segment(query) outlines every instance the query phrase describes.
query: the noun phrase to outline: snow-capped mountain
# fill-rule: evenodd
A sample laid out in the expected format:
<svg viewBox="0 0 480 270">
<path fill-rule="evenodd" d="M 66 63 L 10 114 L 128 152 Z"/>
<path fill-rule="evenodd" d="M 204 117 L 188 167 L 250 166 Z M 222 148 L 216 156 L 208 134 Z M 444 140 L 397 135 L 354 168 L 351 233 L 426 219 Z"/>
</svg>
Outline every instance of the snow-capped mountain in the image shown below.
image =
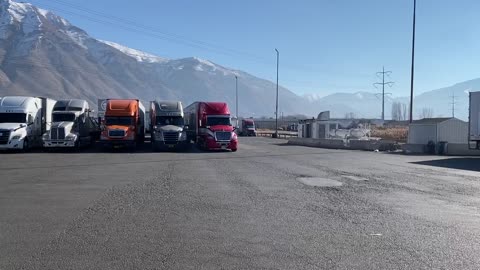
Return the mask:
<svg viewBox="0 0 480 270">
<path fill-rule="evenodd" d="M 94 106 L 98 98 L 138 98 L 144 101 L 159 99 L 180 100 L 187 104 L 197 100 L 228 101 L 233 112 L 235 107 L 235 76 L 238 76 L 239 98 L 239 115 L 244 116 L 274 116 L 275 84 L 242 71 L 228 68 L 203 59 L 192 57 L 180 59 L 168 59 L 137 50 L 109 41 L 98 40 L 89 36 L 86 32 L 53 13 L 26 3 L 15 2 L 11 0 L 0 0 L 0 96 L 9 95 L 24 95 L 45 96 L 55 98 L 85 98 Z M 358 117 L 379 118 L 381 114 L 381 99 L 371 92 L 338 93 L 322 97 L 317 94 L 308 94 L 301 97 L 285 88 L 279 87 L 279 112 L 286 114 L 300 114 L 315 116 L 321 111 L 330 110 L 332 117 L 342 117 L 349 113 L 353 113 Z M 451 116 L 452 94 L 456 96 L 456 116 L 466 120 L 468 112 L 468 91 L 480 91 L 480 78 L 444 88 L 424 93 L 415 97 L 414 116 L 418 117 L 423 108 L 433 108 L 435 116 Z M 390 117 L 392 101 L 408 104 L 409 100 L 406 96 L 396 98 L 387 96 L 385 108 L 386 118 Z"/>
<path fill-rule="evenodd" d="M 209 61 L 194 57 L 179 59 L 167 59 L 107 41 L 98 40 L 89 36 L 86 32 L 53 13 L 26 3 L 15 2 L 11 0 L 0 0 L 0 95 L 25 95 L 46 96 L 54 98 L 85 98 L 94 106 L 98 98 L 138 98 L 144 101 L 158 99 L 181 100 L 186 104 L 198 100 L 227 101 L 233 111 L 235 104 L 235 76 L 238 76 L 239 98 L 239 114 L 247 116 L 272 116 L 275 108 L 275 84 L 241 71 L 228 68 Z M 306 103 L 304 99 L 281 86 L 280 93 L 284 100 L 279 108 L 287 115 L 302 111 L 302 104 Z"/>
</svg>

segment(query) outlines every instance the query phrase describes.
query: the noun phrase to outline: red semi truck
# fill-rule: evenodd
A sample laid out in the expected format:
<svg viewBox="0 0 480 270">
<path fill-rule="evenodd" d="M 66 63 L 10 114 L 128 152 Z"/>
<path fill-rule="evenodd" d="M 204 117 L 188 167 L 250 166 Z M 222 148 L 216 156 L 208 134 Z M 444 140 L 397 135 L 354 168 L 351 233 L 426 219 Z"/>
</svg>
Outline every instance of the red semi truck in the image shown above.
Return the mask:
<svg viewBox="0 0 480 270">
<path fill-rule="evenodd" d="M 187 130 L 187 138 L 197 143 L 201 149 L 212 150 L 229 149 L 234 152 L 238 150 L 238 138 L 231 123 L 230 112 L 227 104 L 223 102 L 195 102 L 184 109 L 185 119 Z"/>
</svg>

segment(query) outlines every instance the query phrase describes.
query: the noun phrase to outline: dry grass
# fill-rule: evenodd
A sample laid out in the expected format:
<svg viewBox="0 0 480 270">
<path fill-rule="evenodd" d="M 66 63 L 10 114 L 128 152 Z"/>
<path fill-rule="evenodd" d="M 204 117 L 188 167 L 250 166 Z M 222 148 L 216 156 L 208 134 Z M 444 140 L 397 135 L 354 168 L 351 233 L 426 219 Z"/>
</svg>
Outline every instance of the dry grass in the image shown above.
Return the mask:
<svg viewBox="0 0 480 270">
<path fill-rule="evenodd" d="M 371 136 L 374 137 L 379 137 L 386 140 L 392 140 L 400 142 L 405 142 L 407 141 L 408 131 L 408 127 L 402 127 L 388 128 L 378 127 L 371 130 Z"/>
</svg>

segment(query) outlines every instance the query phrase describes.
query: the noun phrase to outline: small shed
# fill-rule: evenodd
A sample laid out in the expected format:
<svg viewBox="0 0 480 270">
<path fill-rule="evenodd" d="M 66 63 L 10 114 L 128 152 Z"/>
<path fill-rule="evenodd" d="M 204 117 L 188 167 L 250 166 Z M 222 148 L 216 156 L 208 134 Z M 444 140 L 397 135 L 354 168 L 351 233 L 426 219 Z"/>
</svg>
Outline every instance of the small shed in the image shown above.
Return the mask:
<svg viewBox="0 0 480 270">
<path fill-rule="evenodd" d="M 431 141 L 436 144 L 440 142 L 445 142 L 457 144 L 466 144 L 468 136 L 468 123 L 456 118 L 426 118 L 414 121 L 409 125 L 408 140 L 408 144 L 419 144 L 426 145 Z"/>
</svg>

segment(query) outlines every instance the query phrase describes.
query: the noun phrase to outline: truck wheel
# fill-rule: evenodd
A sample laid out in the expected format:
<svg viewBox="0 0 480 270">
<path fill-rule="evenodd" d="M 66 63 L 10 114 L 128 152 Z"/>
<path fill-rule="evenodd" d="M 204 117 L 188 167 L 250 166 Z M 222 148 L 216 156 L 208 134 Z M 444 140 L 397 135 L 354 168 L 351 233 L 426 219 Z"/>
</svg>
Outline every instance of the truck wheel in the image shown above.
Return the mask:
<svg viewBox="0 0 480 270">
<path fill-rule="evenodd" d="M 30 148 L 30 144 L 27 138 L 25 138 L 23 142 L 23 150 L 22 148 L 23 152 L 27 153 L 25 152 L 29 152 Z"/>
<path fill-rule="evenodd" d="M 237 150 L 237 148 L 233 149 L 231 149 L 232 152 L 236 152 Z"/>
<path fill-rule="evenodd" d="M 74 145 L 74 150 L 75 152 L 79 152 L 80 150 L 80 142 L 77 140 Z"/>
</svg>

